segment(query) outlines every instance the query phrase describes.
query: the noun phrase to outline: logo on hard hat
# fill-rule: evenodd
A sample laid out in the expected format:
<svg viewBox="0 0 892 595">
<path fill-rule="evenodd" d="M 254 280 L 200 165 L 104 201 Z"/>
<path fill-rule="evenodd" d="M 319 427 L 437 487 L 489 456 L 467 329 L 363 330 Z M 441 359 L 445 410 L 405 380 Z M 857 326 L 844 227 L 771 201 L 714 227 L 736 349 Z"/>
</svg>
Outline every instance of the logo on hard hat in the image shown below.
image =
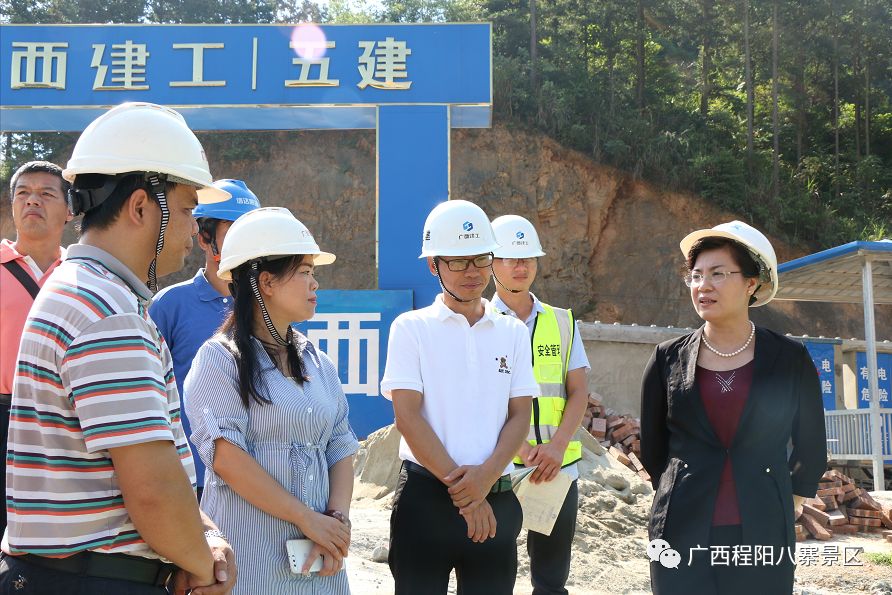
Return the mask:
<svg viewBox="0 0 892 595">
<path fill-rule="evenodd" d="M 430 230 L 426 230 L 424 236 L 424 241 L 430 241 L 431 237 L 431 232 Z"/>
<path fill-rule="evenodd" d="M 518 231 L 515 236 L 519 239 L 523 239 L 525 236 L 525 235 L 522 231 Z"/>
<path fill-rule="evenodd" d="M 472 222 L 468 221 L 464 222 L 463 226 L 464 231 L 468 232 L 472 230 L 473 230 L 474 227 Z"/>
</svg>

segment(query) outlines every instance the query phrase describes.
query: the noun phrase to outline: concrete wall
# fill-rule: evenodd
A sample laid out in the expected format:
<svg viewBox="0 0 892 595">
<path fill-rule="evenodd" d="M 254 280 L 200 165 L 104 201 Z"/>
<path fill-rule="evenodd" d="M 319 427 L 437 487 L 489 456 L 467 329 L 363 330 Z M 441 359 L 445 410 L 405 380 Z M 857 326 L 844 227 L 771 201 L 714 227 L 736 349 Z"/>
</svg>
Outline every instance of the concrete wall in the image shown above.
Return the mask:
<svg viewBox="0 0 892 595">
<path fill-rule="evenodd" d="M 643 372 L 655 346 L 664 341 L 689 333 L 692 329 L 665 327 L 593 323 L 579 322 L 580 333 L 592 368 L 589 375 L 589 392 L 600 394 L 604 400 L 604 405 L 613 409 L 622 414 L 640 415 L 640 389 Z"/>
</svg>

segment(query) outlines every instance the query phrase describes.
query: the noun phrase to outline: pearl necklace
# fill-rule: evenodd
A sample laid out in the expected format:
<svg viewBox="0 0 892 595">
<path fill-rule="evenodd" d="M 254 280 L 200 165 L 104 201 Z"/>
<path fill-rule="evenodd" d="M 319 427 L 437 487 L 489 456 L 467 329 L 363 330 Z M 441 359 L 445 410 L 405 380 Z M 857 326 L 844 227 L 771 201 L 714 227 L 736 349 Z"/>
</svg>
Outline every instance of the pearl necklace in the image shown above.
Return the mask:
<svg viewBox="0 0 892 595">
<path fill-rule="evenodd" d="M 723 353 L 719 351 L 709 343 L 706 337 L 705 330 L 701 337 L 704 344 L 709 350 L 720 357 L 729 358 L 736 356 L 746 350 L 754 338 L 755 330 L 755 324 L 750 320 L 751 332 L 748 338 L 742 347 L 730 353 Z"/>
</svg>

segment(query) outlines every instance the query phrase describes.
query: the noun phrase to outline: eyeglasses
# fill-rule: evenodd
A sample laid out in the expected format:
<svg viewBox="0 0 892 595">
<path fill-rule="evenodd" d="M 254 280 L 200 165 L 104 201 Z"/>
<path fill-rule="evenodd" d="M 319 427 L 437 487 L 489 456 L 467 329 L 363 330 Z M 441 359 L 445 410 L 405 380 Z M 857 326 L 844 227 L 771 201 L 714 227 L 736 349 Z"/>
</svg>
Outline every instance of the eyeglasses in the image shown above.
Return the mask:
<svg viewBox="0 0 892 595">
<path fill-rule="evenodd" d="M 689 287 L 702 286 L 705 281 L 708 280 L 712 286 L 717 286 L 721 284 L 732 274 L 740 274 L 742 271 L 714 271 L 708 274 L 704 274 L 699 272 L 692 272 L 685 275 L 684 280 L 685 285 Z"/>
<path fill-rule="evenodd" d="M 493 259 L 493 254 L 489 253 L 471 258 L 460 258 L 448 260 L 438 256 L 438 260 L 445 263 L 450 271 L 459 272 L 467 270 L 472 262 L 476 268 L 486 268 L 492 265 Z"/>
<path fill-rule="evenodd" d="M 522 264 L 525 266 L 530 266 L 538 260 L 534 257 L 529 257 L 525 258 L 501 258 L 497 259 L 501 264 L 508 268 L 515 268 L 518 264 Z"/>
</svg>

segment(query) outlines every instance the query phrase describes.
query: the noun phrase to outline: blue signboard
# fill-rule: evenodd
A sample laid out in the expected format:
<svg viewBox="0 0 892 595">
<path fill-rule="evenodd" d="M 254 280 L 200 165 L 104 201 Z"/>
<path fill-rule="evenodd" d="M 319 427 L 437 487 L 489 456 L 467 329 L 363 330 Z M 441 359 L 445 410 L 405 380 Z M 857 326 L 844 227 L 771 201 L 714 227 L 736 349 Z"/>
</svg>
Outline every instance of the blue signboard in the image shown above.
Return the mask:
<svg viewBox="0 0 892 595">
<path fill-rule="evenodd" d="M 80 130 L 107 107 L 126 101 L 150 101 L 177 107 L 194 129 L 376 128 L 376 105 L 448 105 L 454 126 L 489 126 L 492 100 L 490 24 L 299 25 L 5 25 L 1 26 L 0 67 L 5 73 L 0 84 L 3 130 Z"/>
<path fill-rule="evenodd" d="M 821 387 L 821 391 L 825 410 L 836 410 L 836 388 L 834 368 L 834 343 L 823 342 L 805 341 L 805 345 L 810 355 L 818 373 Z"/>
<path fill-rule="evenodd" d="M 374 129 L 377 133 L 376 235 L 378 287 L 383 290 L 403 290 L 427 306 L 439 289 L 418 254 L 424 219 L 434 206 L 450 197 L 450 130 L 457 127 L 488 127 L 491 123 L 492 93 L 491 24 L 284 25 L 0 25 L 0 129 L 7 132 L 42 131 L 79 131 L 112 106 L 127 101 L 147 101 L 175 107 L 194 130 Z M 352 400 L 361 410 L 368 402 Z M 361 433 L 372 426 L 356 426 Z"/>
<path fill-rule="evenodd" d="M 879 401 L 880 407 L 891 408 L 892 404 L 890 400 L 890 393 L 892 393 L 892 353 L 877 353 Z M 868 371 L 867 360 L 865 352 L 856 352 L 856 370 L 858 398 L 858 408 L 869 408 L 871 397 L 868 382 Z"/>
<path fill-rule="evenodd" d="M 881 408 L 892 408 L 892 400 L 889 399 L 892 392 L 892 353 L 877 353 L 879 404 Z M 871 397 L 868 380 L 869 374 L 866 352 L 856 352 L 856 370 L 858 397 L 858 408 L 870 408 Z M 882 436 L 888 436 L 892 431 L 892 419 L 886 420 L 881 429 Z M 892 464 L 892 460 L 887 459 L 884 464 Z M 892 453 L 883 452 L 887 455 Z"/>
<path fill-rule="evenodd" d="M 319 290 L 318 305 L 314 318 L 297 326 L 311 341 L 331 358 L 337 367 L 350 409 L 349 419 L 354 432 L 362 439 L 372 432 L 394 422 L 392 403 L 380 394 L 380 383 L 386 360 L 386 348 L 391 324 L 399 314 L 412 309 L 412 292 L 404 290 L 385 291 L 365 290 Z"/>
</svg>

